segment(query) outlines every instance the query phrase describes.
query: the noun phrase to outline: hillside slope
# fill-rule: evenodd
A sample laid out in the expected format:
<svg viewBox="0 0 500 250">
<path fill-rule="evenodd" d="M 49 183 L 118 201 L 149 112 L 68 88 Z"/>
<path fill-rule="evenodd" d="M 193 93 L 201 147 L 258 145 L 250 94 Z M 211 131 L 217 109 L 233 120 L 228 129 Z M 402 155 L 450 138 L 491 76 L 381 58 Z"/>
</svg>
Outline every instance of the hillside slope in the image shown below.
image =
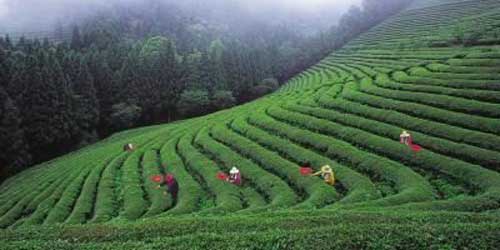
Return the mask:
<svg viewBox="0 0 500 250">
<path fill-rule="evenodd" d="M 422 0 L 368 32 L 292 80 L 277 93 L 242 106 L 203 117 L 168 125 L 141 129 L 120 134 L 93 146 L 28 170 L 6 181 L 0 188 L 0 226 L 5 245 L 13 249 L 20 247 L 37 248 L 48 247 L 74 249 L 73 242 L 83 249 L 114 249 L 154 248 L 166 243 L 181 249 L 196 243 L 199 248 L 307 248 L 309 242 L 352 248 L 404 247 L 408 249 L 427 249 L 438 247 L 494 249 L 500 238 L 500 1 Z M 299 173 L 299 164 L 309 160 L 316 169 L 330 163 L 339 182 L 332 188 L 318 178 L 304 177 Z M 179 181 L 180 189 L 178 200 L 174 200 L 155 189 L 150 177 L 160 173 L 173 173 Z M 234 165 L 239 167 L 244 178 L 243 188 L 217 180 L 218 171 L 227 171 Z M 418 153 L 399 143 L 399 135 L 403 129 L 409 130 L 423 150 Z M 139 147 L 132 153 L 122 152 L 122 145 L 129 142 Z M 223 243 L 228 236 L 238 238 L 238 244 L 228 246 Z M 80 226 L 51 226 L 59 223 L 88 225 Z M 31 225 L 49 226 L 42 230 Z"/>
</svg>

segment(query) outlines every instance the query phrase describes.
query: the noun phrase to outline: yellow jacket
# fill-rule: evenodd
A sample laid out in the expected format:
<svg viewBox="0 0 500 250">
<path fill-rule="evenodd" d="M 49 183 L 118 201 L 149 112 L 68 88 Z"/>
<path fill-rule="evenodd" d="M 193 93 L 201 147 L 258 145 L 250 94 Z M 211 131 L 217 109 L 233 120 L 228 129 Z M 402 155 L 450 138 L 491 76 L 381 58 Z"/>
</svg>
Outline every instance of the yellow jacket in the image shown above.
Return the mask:
<svg viewBox="0 0 500 250">
<path fill-rule="evenodd" d="M 321 171 L 315 172 L 317 173 L 312 174 L 313 176 L 317 176 L 321 175 L 325 182 L 326 183 L 332 186 L 335 184 L 335 177 L 334 173 L 331 168 L 332 167 L 327 166 L 323 166 L 325 167 L 322 167 Z"/>
</svg>

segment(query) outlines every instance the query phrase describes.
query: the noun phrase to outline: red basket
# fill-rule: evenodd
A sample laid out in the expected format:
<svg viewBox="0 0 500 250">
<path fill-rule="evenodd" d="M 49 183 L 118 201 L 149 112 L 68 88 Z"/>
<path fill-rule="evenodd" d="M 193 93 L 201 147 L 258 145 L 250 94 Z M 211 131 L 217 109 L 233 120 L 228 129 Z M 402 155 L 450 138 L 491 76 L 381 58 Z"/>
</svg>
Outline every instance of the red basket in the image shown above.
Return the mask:
<svg viewBox="0 0 500 250">
<path fill-rule="evenodd" d="M 414 144 L 412 144 L 411 147 L 412 150 L 417 153 L 421 151 L 423 149 L 420 145 Z"/>
<path fill-rule="evenodd" d="M 163 176 L 161 175 L 155 175 L 151 177 L 151 179 L 153 182 L 160 183 L 163 181 Z"/>
<path fill-rule="evenodd" d="M 313 171 L 312 168 L 306 167 L 301 167 L 300 169 L 300 173 L 305 176 L 308 175 L 312 174 Z"/>
<path fill-rule="evenodd" d="M 226 180 L 228 178 L 227 174 L 223 173 L 224 172 L 220 172 L 217 174 L 217 178 L 220 180 Z"/>
</svg>

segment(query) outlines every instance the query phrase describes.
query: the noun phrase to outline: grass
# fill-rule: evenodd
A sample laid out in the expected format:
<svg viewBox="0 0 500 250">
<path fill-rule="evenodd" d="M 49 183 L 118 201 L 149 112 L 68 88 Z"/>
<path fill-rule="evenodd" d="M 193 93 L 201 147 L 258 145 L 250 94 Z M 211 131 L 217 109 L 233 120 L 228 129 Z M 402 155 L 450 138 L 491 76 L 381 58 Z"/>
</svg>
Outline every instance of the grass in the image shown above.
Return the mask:
<svg viewBox="0 0 500 250">
<path fill-rule="evenodd" d="M 500 243 L 500 87 L 500 51 L 497 28 L 499 23 L 500 3 L 494 0 L 421 0 L 362 35 L 291 80 L 275 93 L 248 104 L 202 117 L 170 124 L 125 131 L 91 146 L 34 167 L 6 180 L 0 187 L 0 243 L 1 249 L 239 249 L 495 249 Z M 310 161 L 316 171 L 326 164 L 332 166 L 338 180 L 333 188 L 317 177 L 301 176 L 299 168 L 304 161 Z M 163 193 L 164 189 L 157 190 L 151 175 L 173 173 L 180 187 L 177 199 Z M 236 165 L 243 173 L 243 185 L 238 187 L 217 179 L 217 172 L 226 171 Z M 398 142 L 401 130 L 408 130 L 423 150 L 417 154 Z M 124 143 L 134 143 L 137 149 L 133 152 L 122 152 Z"/>
</svg>

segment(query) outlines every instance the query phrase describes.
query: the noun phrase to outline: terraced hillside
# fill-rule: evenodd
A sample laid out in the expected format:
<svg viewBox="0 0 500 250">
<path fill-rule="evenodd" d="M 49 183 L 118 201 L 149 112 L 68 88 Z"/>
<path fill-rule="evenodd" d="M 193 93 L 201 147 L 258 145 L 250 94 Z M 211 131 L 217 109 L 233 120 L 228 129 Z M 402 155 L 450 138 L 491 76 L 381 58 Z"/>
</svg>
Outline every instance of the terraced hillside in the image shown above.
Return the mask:
<svg viewBox="0 0 500 250">
<path fill-rule="evenodd" d="M 386 249 L 398 248 L 413 249 L 495 249 L 500 240 L 500 0 L 416 0 L 412 6 L 361 36 L 292 80 L 276 93 L 249 104 L 200 118 L 122 133 L 93 146 L 28 170 L 6 181 L 0 188 L 0 229 L 0 242 L 5 248 L 64 249 L 155 249 L 168 244 L 171 248 L 292 249 L 332 247 Z M 318 178 L 301 176 L 298 164 L 309 160 L 316 169 L 325 164 L 331 165 L 339 180 L 333 189 Z M 173 200 L 155 188 L 150 176 L 172 172 L 180 182 L 179 199 Z M 241 169 L 244 186 L 238 187 L 216 179 L 217 172 L 228 171 L 234 164 Z M 417 154 L 398 141 L 402 129 L 409 130 L 423 150 Z M 122 152 L 122 145 L 129 142 L 136 144 L 139 148 L 131 153 Z M 228 237 L 236 242 L 227 244 Z"/>
</svg>

